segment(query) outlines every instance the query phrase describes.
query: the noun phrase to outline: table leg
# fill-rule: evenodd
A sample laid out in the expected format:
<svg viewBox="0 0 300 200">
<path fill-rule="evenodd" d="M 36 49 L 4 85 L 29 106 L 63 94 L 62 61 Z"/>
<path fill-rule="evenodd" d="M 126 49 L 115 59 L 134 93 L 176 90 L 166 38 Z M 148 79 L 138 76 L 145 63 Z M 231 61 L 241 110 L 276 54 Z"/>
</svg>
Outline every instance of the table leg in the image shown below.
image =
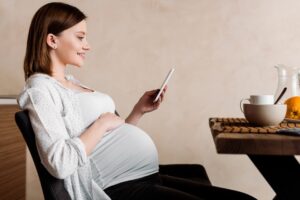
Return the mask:
<svg viewBox="0 0 300 200">
<path fill-rule="evenodd" d="M 286 156 L 254 155 L 248 155 L 248 156 L 257 168 L 267 181 L 272 188 L 276 194 L 276 199 L 300 199 L 300 166 L 298 162 L 294 156 Z"/>
</svg>

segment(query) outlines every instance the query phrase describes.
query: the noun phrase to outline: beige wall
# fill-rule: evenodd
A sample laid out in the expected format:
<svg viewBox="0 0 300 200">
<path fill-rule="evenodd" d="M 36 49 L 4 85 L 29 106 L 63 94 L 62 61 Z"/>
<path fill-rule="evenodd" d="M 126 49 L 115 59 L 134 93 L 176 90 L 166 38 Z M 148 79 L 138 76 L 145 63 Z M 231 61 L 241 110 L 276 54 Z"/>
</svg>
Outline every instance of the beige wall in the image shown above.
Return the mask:
<svg viewBox="0 0 300 200">
<path fill-rule="evenodd" d="M 240 99 L 251 94 L 274 93 L 277 79 L 274 65 L 280 63 L 298 66 L 300 46 L 300 2 L 295 0 L 280 1 L 276 0 L 128 0 L 104 0 L 82 1 L 67 1 L 79 7 L 89 16 L 88 23 L 89 34 L 88 38 L 92 46 L 92 50 L 88 56 L 86 64 L 81 70 L 69 70 L 90 87 L 111 94 L 121 115 L 125 117 L 143 92 L 160 86 L 162 80 L 170 67 L 175 67 L 176 71 L 169 85 L 169 90 L 161 109 L 144 117 L 140 125 L 154 139 L 159 152 L 161 163 L 201 163 L 206 167 L 213 184 L 246 192 L 260 199 L 271 199 L 274 193 L 247 157 L 242 155 L 220 155 L 216 153 L 208 125 L 208 118 L 216 116 L 241 117 L 238 104 Z M 0 94 L 17 94 L 23 85 L 22 63 L 24 55 L 27 33 L 30 21 L 35 11 L 47 1 L 30 1 L 0 0 L 0 26 L 1 44 L 0 53 L 1 57 L 0 68 Z M 38 185 L 37 179 L 34 175 L 32 162 L 28 160 L 28 171 L 27 199 L 39 199 L 41 192 L 35 189 Z"/>
</svg>

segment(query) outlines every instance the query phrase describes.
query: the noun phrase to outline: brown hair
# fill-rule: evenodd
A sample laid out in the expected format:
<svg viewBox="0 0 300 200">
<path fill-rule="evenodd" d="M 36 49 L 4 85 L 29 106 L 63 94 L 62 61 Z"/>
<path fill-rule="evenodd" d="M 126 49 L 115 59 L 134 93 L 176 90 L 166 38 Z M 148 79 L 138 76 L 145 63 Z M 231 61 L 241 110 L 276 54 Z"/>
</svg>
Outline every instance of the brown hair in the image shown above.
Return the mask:
<svg viewBox="0 0 300 200">
<path fill-rule="evenodd" d="M 51 75 L 51 71 L 50 66 L 51 62 L 49 52 L 50 48 L 46 42 L 47 36 L 50 32 L 55 35 L 58 35 L 65 30 L 75 25 L 83 20 L 87 18 L 85 14 L 77 8 L 73 6 L 64 3 L 56 2 L 52 2 L 54 3 L 49 3 L 41 7 L 35 14 L 32 19 L 28 35 L 26 51 L 24 62 L 24 66 L 25 80 L 33 74 L 37 72 L 46 74 Z"/>
</svg>

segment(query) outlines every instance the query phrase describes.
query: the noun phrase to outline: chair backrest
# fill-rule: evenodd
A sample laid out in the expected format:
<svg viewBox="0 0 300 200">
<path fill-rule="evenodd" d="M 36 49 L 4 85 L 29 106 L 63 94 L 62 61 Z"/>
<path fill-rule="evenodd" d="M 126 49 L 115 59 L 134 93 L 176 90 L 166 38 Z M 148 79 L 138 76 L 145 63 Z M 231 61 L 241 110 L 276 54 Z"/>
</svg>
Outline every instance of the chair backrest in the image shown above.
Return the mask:
<svg viewBox="0 0 300 200">
<path fill-rule="evenodd" d="M 34 132 L 32 128 L 28 113 L 28 111 L 20 111 L 15 114 L 15 120 L 26 142 L 34 162 L 36 169 L 38 173 L 39 179 L 42 187 L 43 193 L 45 200 L 71 200 L 71 199 L 68 193 L 64 187 L 64 183 L 63 180 L 59 179 L 56 178 L 51 175 L 42 164 L 38 153 L 36 145 Z"/>
</svg>

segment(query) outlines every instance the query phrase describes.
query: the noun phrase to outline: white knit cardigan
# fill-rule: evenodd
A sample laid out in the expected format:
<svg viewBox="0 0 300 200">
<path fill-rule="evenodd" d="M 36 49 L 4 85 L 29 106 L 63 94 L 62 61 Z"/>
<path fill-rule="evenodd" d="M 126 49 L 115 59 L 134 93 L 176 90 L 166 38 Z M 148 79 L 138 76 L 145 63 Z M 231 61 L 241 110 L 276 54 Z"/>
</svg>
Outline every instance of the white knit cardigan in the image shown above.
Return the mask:
<svg viewBox="0 0 300 200">
<path fill-rule="evenodd" d="M 18 104 L 22 110 L 28 110 L 33 129 L 35 133 L 36 143 L 40 158 L 42 163 L 49 172 L 55 177 L 60 179 L 64 179 L 64 186 L 73 200 L 108 200 L 110 199 L 100 187 L 93 181 L 89 158 L 86 154 L 84 145 L 79 137 L 85 129 L 82 122 L 82 116 L 79 107 L 79 102 L 77 97 L 73 91 L 65 87 L 53 78 L 45 74 L 38 73 L 33 75 L 27 80 L 24 88 L 18 98 Z M 76 80 L 71 76 L 67 76 L 67 79 L 71 79 Z"/>
</svg>

